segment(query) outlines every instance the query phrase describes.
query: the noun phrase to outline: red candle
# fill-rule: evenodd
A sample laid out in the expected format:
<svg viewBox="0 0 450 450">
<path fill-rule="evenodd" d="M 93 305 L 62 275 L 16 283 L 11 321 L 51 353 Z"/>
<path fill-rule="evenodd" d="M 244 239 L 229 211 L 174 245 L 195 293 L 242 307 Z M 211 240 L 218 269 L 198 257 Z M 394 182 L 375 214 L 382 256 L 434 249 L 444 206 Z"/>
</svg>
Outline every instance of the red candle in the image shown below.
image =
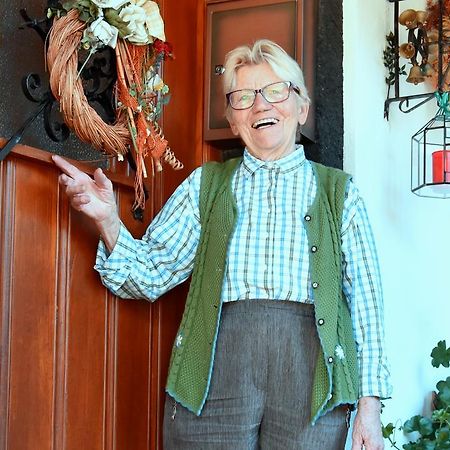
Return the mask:
<svg viewBox="0 0 450 450">
<path fill-rule="evenodd" d="M 433 175 L 433 183 L 439 183 L 450 182 L 450 150 L 440 150 L 432 153 Z"/>
</svg>

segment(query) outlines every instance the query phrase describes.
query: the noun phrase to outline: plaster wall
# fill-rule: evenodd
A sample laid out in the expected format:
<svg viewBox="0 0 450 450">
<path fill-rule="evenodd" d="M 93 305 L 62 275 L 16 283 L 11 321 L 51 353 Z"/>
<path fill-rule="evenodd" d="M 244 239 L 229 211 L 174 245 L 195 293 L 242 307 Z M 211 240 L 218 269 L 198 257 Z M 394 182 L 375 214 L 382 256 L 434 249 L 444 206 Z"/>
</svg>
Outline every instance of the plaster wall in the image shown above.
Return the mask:
<svg viewBox="0 0 450 450">
<path fill-rule="evenodd" d="M 351 173 L 365 201 L 377 242 L 384 288 L 386 343 L 391 365 L 394 390 L 393 398 L 384 402 L 383 423 L 394 422 L 402 423 L 412 415 L 424 412 L 430 405 L 430 394 L 441 377 L 449 375 L 448 370 L 431 367 L 430 351 L 439 340 L 445 339 L 450 346 L 450 280 L 448 259 L 450 255 L 450 200 L 421 198 L 410 192 L 410 138 L 438 111 L 434 100 L 408 114 L 400 112 L 396 104 L 391 105 L 389 122 L 383 118 L 383 106 L 387 87 L 384 81 L 386 73 L 383 63 L 383 52 L 386 34 L 393 29 L 393 4 L 386 1 L 366 2 L 355 0 L 343 0 L 344 22 L 343 30 L 344 42 L 344 170 Z M 425 85 L 411 86 L 402 79 L 401 95 L 424 92 Z M 400 11 L 409 8 L 424 9 L 425 1 L 408 0 L 400 3 Z M 397 443 L 407 442 L 400 432 L 397 436 Z"/>
</svg>

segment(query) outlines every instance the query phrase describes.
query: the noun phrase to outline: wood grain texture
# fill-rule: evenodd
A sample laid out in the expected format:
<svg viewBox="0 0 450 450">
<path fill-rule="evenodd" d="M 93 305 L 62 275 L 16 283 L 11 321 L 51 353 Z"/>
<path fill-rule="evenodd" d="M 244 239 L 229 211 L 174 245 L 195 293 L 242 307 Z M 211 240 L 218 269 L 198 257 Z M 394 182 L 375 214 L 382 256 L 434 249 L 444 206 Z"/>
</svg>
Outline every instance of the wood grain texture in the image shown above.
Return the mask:
<svg viewBox="0 0 450 450">
<path fill-rule="evenodd" d="M 19 144 L 0 166 L 0 255 L 2 263 L 0 270 L 1 291 L 0 422 L 0 450 L 52 449 L 127 450 L 162 449 L 162 423 L 165 394 L 164 389 L 172 345 L 184 307 L 187 285 L 178 287 L 153 304 L 141 300 L 125 301 L 115 298 L 101 284 L 93 266 L 98 237 L 96 230 L 82 215 L 72 210 L 57 183 L 58 173 L 48 152 Z M 172 98 L 165 112 L 162 125 L 171 147 L 186 167 L 177 173 L 165 164 L 163 172 L 146 180 L 149 195 L 143 222 L 136 222 L 130 214 L 133 198 L 133 175 L 124 164 L 111 162 L 108 175 L 115 185 L 121 217 L 134 237 L 141 237 L 146 226 L 185 177 L 209 157 L 202 135 L 203 99 L 203 48 L 204 4 L 195 0 L 176 1 L 164 0 L 159 3 L 166 22 L 166 33 L 175 50 L 176 60 L 165 63 L 163 77 L 172 90 Z M 81 169 L 92 174 L 95 166 L 71 161 Z"/>
<path fill-rule="evenodd" d="M 150 305 L 144 301 L 132 302 L 120 301 L 105 290 L 93 268 L 98 235 L 92 224 L 81 214 L 71 209 L 57 182 L 58 171 L 44 152 L 19 146 L 0 166 L 0 232 L 1 283 L 0 298 L 1 314 L 0 401 L 0 449 L 110 449 L 119 448 L 148 449 L 148 403 L 150 384 Z M 117 196 L 126 199 L 123 214 L 129 217 L 130 227 L 135 234 L 142 234 L 146 224 L 132 220 L 129 207 L 133 197 L 132 182 L 122 184 L 116 181 Z"/>
<path fill-rule="evenodd" d="M 57 196 L 57 187 L 49 175 L 50 169 L 43 164 L 37 164 L 37 170 L 33 162 L 23 161 L 15 166 L 9 187 L 14 193 L 14 208 L 11 232 L 12 243 L 10 284 L 11 300 L 9 315 L 9 361 L 9 408 L 7 432 L 9 448 L 45 448 L 52 437 L 52 409 L 54 363 L 53 354 L 55 331 L 55 313 L 56 210 L 52 206 Z"/>
<path fill-rule="evenodd" d="M 12 299 L 11 290 L 11 283 L 12 261 L 11 255 L 13 250 L 11 244 L 12 228 L 13 195 L 12 188 L 13 184 L 12 179 L 11 166 L 1 162 L 0 167 L 0 257 L 1 264 L 0 267 L 0 306 L 1 310 L 0 323 L 0 423 L 0 448 L 5 450 L 7 440 L 9 391 L 10 381 L 9 375 L 10 369 L 10 363 L 9 359 L 10 351 L 10 325 L 11 303 Z"/>
</svg>

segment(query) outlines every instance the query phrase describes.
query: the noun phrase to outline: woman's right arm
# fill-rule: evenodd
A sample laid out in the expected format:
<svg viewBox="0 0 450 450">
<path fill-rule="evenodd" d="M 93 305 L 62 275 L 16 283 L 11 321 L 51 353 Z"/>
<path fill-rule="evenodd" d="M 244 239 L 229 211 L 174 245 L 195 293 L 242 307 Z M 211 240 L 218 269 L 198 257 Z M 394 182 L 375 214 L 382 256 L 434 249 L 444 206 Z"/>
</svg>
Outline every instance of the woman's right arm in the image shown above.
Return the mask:
<svg viewBox="0 0 450 450">
<path fill-rule="evenodd" d="M 101 234 L 101 238 L 98 249 L 95 268 L 100 274 L 103 284 L 115 294 L 123 298 L 144 298 L 153 300 L 188 278 L 192 270 L 200 233 L 200 222 L 198 208 L 201 168 L 194 171 L 177 189 L 160 212 L 151 223 L 142 239 L 134 239 L 121 222 L 119 218 L 111 183 L 102 172 L 94 174 L 94 180 L 61 158 L 56 156 L 53 161 L 65 172 L 60 178 L 60 183 L 66 187 L 66 192 L 74 208 L 81 211 L 94 220 Z"/>
</svg>

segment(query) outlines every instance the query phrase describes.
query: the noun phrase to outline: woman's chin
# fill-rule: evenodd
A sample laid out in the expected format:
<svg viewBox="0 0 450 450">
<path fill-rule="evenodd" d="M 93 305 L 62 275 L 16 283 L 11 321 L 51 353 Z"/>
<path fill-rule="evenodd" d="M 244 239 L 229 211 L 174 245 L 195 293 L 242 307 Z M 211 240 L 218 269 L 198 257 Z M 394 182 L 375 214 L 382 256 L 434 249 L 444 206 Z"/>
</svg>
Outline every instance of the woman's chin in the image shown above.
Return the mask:
<svg viewBox="0 0 450 450">
<path fill-rule="evenodd" d="M 250 153 L 257 158 L 263 160 L 274 160 L 279 159 L 290 154 L 294 150 L 295 146 L 294 144 L 285 145 L 270 145 L 270 143 L 266 143 L 266 145 L 250 146 L 247 145 L 247 148 Z"/>
</svg>

